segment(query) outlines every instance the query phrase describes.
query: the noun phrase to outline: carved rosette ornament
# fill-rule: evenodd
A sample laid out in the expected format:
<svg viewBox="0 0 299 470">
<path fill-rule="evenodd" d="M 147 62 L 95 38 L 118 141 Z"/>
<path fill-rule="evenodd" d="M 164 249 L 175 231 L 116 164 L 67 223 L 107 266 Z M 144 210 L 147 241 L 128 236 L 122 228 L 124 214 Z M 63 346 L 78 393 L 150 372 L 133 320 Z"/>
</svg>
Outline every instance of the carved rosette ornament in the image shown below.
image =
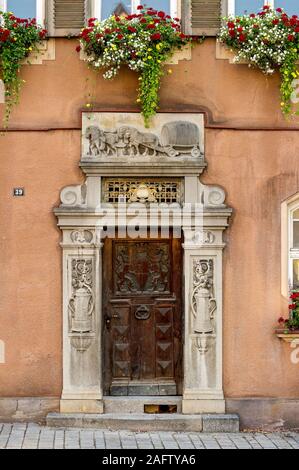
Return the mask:
<svg viewBox="0 0 299 470">
<path fill-rule="evenodd" d="M 213 260 L 199 259 L 195 259 L 193 262 L 193 289 L 191 297 L 191 306 L 193 317 L 193 321 L 192 334 L 194 335 L 195 345 L 201 354 L 205 354 L 208 350 L 210 343 L 210 339 L 214 338 L 214 327 L 213 325 L 214 313 L 217 307 L 215 298 L 214 297 L 214 271 Z"/>
<path fill-rule="evenodd" d="M 71 343 L 74 348 L 81 352 L 83 352 L 88 349 L 91 344 L 93 337 L 93 316 L 94 308 L 93 281 L 92 275 L 93 273 L 92 259 L 72 259 L 72 286 L 73 292 L 68 304 L 69 310 L 69 330 Z"/>
</svg>

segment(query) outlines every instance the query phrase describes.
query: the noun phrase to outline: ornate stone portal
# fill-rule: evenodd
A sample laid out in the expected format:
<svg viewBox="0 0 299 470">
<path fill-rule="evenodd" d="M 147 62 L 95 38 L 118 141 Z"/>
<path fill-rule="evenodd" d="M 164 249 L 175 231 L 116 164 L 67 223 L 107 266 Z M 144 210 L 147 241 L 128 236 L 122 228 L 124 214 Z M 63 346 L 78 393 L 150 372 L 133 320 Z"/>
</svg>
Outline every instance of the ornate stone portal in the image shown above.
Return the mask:
<svg viewBox="0 0 299 470">
<path fill-rule="evenodd" d="M 160 204 L 176 204 L 176 215 L 170 214 L 169 221 L 182 229 L 184 237 L 184 333 L 184 371 L 182 405 L 183 413 L 225 412 L 225 404 L 222 385 L 222 270 L 223 232 L 228 225 L 231 209 L 226 206 L 224 190 L 216 186 L 205 186 L 200 181 L 200 177 L 206 166 L 204 155 L 204 120 L 202 114 L 185 114 L 163 113 L 156 115 L 151 131 L 144 130 L 141 116 L 136 113 L 84 113 L 82 127 L 82 155 L 80 165 L 87 178 L 83 185 L 70 186 L 61 190 L 61 206 L 54 210 L 64 237 L 61 244 L 63 251 L 63 390 L 61 404 L 61 412 L 103 412 L 102 353 L 103 348 L 102 339 L 103 318 L 102 305 L 102 240 L 104 231 L 112 227 L 123 228 L 124 202 L 129 209 L 126 214 L 128 225 L 136 222 L 135 205 L 142 205 L 143 209 L 137 223 L 142 227 L 164 227 L 165 220 L 159 216 L 153 221 L 149 216 L 150 210 Z M 167 289 L 162 277 L 147 289 Z M 135 313 L 144 317 L 149 313 L 144 310 Z M 182 215 L 178 218 L 177 208 L 183 210 Z M 145 289 L 145 286 L 136 286 L 131 288 Z M 120 276 L 119 290 L 122 285 Z"/>
</svg>

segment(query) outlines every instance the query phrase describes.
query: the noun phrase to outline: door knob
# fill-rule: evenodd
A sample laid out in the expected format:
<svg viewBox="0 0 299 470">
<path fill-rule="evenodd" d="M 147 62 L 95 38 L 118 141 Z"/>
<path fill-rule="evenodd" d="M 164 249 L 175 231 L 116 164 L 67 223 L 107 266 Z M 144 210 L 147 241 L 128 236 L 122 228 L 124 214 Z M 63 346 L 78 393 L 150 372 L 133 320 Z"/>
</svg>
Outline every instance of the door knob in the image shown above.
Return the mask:
<svg viewBox="0 0 299 470">
<path fill-rule="evenodd" d="M 105 321 L 107 329 L 109 329 L 111 324 L 111 317 L 107 316 L 105 316 Z"/>
</svg>

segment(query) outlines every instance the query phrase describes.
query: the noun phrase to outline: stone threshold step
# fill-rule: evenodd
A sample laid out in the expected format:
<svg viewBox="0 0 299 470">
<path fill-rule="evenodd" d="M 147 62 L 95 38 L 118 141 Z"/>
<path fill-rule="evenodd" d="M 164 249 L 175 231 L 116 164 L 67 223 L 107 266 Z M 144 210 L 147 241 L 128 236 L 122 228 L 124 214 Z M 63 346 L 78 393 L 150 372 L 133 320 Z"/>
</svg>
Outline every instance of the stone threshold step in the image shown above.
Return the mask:
<svg viewBox="0 0 299 470">
<path fill-rule="evenodd" d="M 177 414 L 182 412 L 182 396 L 144 396 L 138 397 L 134 396 L 130 397 L 109 397 L 105 396 L 103 400 L 105 413 L 110 414 L 127 414 L 131 413 L 138 414 L 143 414 L 145 410 L 145 405 L 173 405 L 177 407 Z"/>
<path fill-rule="evenodd" d="M 47 426 L 54 427 L 73 427 L 103 429 L 108 429 L 113 431 L 124 430 L 141 432 L 150 431 L 171 431 L 208 432 L 239 432 L 239 416 L 235 414 L 203 414 L 195 415 L 173 414 L 121 414 L 117 415 L 113 414 L 84 414 L 78 413 L 74 414 L 68 413 L 49 413 L 47 416 Z"/>
</svg>

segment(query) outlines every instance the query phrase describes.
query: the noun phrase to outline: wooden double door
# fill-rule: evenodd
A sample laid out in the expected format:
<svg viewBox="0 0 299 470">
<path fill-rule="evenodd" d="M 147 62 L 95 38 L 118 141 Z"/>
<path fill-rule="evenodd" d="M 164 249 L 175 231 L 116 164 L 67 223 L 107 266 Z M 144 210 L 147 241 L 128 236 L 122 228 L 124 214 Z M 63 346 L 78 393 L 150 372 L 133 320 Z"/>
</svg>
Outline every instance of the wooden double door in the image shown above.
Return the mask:
<svg viewBox="0 0 299 470">
<path fill-rule="evenodd" d="M 170 237 L 169 239 L 106 239 L 104 245 L 103 283 L 104 347 L 104 391 L 106 395 L 174 395 L 181 394 L 182 358 L 182 306 L 181 291 L 182 267 L 181 240 Z"/>
</svg>

